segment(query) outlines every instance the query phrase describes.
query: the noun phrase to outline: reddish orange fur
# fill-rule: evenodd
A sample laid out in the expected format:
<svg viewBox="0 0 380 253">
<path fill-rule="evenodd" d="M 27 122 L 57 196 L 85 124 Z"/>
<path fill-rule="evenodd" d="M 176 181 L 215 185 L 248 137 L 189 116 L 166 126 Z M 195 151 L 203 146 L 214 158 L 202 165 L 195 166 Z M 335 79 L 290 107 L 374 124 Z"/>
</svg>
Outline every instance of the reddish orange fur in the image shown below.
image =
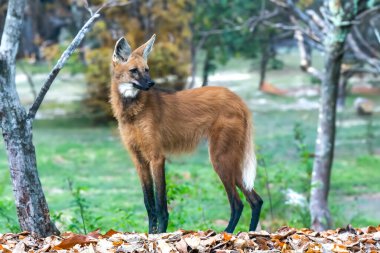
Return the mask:
<svg viewBox="0 0 380 253">
<path fill-rule="evenodd" d="M 242 164 L 246 137 L 246 131 L 250 129 L 250 113 L 239 97 L 227 89 L 219 87 L 207 87 L 182 91 L 170 94 L 164 93 L 154 90 L 150 90 L 146 92 L 141 92 L 139 100 L 136 104 L 129 107 L 127 111 L 122 111 L 118 88 L 118 81 L 113 77 L 111 95 L 111 100 L 113 111 L 119 123 L 119 128 L 124 145 L 128 150 L 132 146 L 137 146 L 146 160 L 150 161 L 156 157 L 164 157 L 168 154 L 189 152 L 193 151 L 202 138 L 207 138 L 212 145 L 210 149 L 228 150 L 236 154 L 231 155 L 236 163 Z M 134 118 L 133 123 L 128 119 Z"/>
</svg>

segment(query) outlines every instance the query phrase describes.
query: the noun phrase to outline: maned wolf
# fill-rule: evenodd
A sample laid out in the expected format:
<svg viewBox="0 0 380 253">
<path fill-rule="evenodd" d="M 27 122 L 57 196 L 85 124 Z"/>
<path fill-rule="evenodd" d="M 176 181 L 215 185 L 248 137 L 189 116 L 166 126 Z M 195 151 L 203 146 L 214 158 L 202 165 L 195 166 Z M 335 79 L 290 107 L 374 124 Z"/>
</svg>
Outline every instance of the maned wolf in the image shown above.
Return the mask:
<svg viewBox="0 0 380 253">
<path fill-rule="evenodd" d="M 113 53 L 112 68 L 111 101 L 113 112 L 118 121 L 118 125 L 123 143 L 130 154 L 136 167 L 141 183 L 144 196 L 144 201 L 149 219 L 149 233 L 165 232 L 168 224 L 168 217 L 165 176 L 165 159 L 168 154 L 188 152 L 194 150 L 201 139 L 207 139 L 209 143 L 209 149 L 210 159 L 215 170 L 224 185 L 230 203 L 231 213 L 229 223 L 225 231 L 232 233 L 235 228 L 242 213 L 243 205 L 237 191 L 237 187 L 241 189 L 250 205 L 252 212 L 250 231 L 256 230 L 263 201 L 253 188 L 256 174 L 256 157 L 254 152 L 251 134 L 252 130 L 250 112 L 247 107 L 237 95 L 225 88 L 219 87 L 207 87 L 174 92 L 165 92 L 154 89 L 154 81 L 150 78 L 147 58 L 152 49 L 155 39 L 154 34 L 149 41 L 133 51 L 125 39 L 121 37 L 117 42 Z"/>
</svg>

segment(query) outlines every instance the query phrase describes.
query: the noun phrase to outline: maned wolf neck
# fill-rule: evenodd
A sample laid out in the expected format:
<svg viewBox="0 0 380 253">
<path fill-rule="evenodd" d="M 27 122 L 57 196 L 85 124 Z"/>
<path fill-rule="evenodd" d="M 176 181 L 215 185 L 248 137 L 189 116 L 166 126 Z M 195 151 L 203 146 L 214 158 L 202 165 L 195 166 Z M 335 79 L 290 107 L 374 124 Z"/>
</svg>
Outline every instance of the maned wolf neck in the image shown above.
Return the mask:
<svg viewBox="0 0 380 253">
<path fill-rule="evenodd" d="M 111 95 L 110 101 L 111 103 L 113 113 L 116 118 L 119 122 L 128 123 L 132 122 L 140 112 L 144 109 L 144 105 L 148 98 L 148 92 L 143 92 L 139 91 L 136 96 L 132 97 L 124 97 L 120 92 L 116 83 L 112 83 L 110 96 Z"/>
</svg>

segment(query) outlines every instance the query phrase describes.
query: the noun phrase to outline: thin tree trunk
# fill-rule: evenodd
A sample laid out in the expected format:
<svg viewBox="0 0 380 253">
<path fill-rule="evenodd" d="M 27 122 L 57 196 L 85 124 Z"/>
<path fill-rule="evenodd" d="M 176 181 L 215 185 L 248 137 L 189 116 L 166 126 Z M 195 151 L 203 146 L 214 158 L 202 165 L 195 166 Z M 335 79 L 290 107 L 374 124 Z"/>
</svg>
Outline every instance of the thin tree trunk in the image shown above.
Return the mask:
<svg viewBox="0 0 380 253">
<path fill-rule="evenodd" d="M 208 79 L 211 65 L 210 64 L 210 54 L 208 50 L 206 52 L 206 56 L 204 61 L 203 70 L 203 79 L 202 86 L 207 86 L 208 84 Z"/>
<path fill-rule="evenodd" d="M 27 119 L 27 115 L 25 110 L 21 104 L 15 88 L 15 58 L 19 43 L 24 14 L 25 0 L 10 0 L 0 47 L 0 112 L 1 128 L 8 156 L 13 189 L 18 217 L 21 229 L 33 232 L 41 236 L 46 236 L 60 233 L 50 219 L 49 211 L 37 172 L 35 154 L 35 150 L 32 141 L 32 122 Z"/>
<path fill-rule="evenodd" d="M 339 88 L 337 104 L 338 109 L 342 109 L 346 106 L 345 105 L 347 90 L 347 85 L 349 80 L 352 76 L 352 74 L 348 73 L 342 73 L 341 76 L 341 78 L 339 82 Z"/>
<path fill-rule="evenodd" d="M 269 59 L 269 45 L 266 45 L 264 49 L 263 47 L 263 50 L 260 63 L 260 75 L 259 86 L 259 90 L 262 90 L 263 86 L 265 82 L 265 80 L 267 68 L 268 63 Z"/>
<path fill-rule="evenodd" d="M 276 55 L 276 50 L 274 45 L 274 41 L 273 34 L 269 34 L 267 41 L 262 41 L 263 45 L 262 50 L 263 51 L 260 64 L 260 75 L 259 86 L 259 90 L 262 90 L 265 82 L 266 75 L 268 64 L 270 59 L 275 59 Z"/>
<path fill-rule="evenodd" d="M 195 81 L 197 69 L 197 63 L 196 59 L 197 55 L 196 44 L 193 39 L 191 42 L 191 76 L 191 78 L 190 83 L 188 87 L 191 88 L 193 88 L 195 84 Z"/>
<path fill-rule="evenodd" d="M 357 4 L 353 1 L 341 1 L 329 5 L 334 20 L 340 20 L 341 24 L 336 22 L 335 25 L 326 41 L 326 58 L 324 68 L 324 75 L 321 86 L 321 95 L 319 111 L 319 118 L 316 145 L 315 158 L 313 168 L 311 183 L 310 209 L 312 228 L 318 231 L 324 230 L 332 226 L 332 222 L 330 212 L 328 206 L 328 196 L 330 185 L 330 177 L 334 154 L 335 132 L 336 105 L 341 66 L 343 57 L 345 40 L 350 28 L 349 24 L 355 17 L 357 9 Z"/>
<path fill-rule="evenodd" d="M 194 24 L 192 21 L 190 24 L 190 28 L 192 35 L 190 47 L 191 51 L 191 78 L 189 83 L 187 87 L 189 89 L 193 88 L 195 84 L 195 81 L 197 69 L 197 63 L 196 59 L 197 55 L 197 44 L 195 40 L 195 31 Z"/>
<path fill-rule="evenodd" d="M 0 46 L 0 126 L 8 156 L 10 171 L 13 187 L 17 212 L 21 229 L 32 232 L 44 237 L 53 234 L 59 234 L 59 232 L 50 219 L 48 208 L 38 175 L 35 150 L 32 140 L 32 124 L 36 114 L 46 94 L 55 78 L 73 52 L 78 47 L 91 26 L 100 15 L 99 12 L 108 4 L 104 5 L 96 11 L 81 29 L 69 46 L 64 52 L 53 69 L 49 74 L 48 78 L 41 89 L 35 101 L 27 114 L 21 103 L 16 90 L 15 77 L 16 56 L 18 48 L 24 15 L 25 4 L 25 0 L 10 0 Z"/>
</svg>

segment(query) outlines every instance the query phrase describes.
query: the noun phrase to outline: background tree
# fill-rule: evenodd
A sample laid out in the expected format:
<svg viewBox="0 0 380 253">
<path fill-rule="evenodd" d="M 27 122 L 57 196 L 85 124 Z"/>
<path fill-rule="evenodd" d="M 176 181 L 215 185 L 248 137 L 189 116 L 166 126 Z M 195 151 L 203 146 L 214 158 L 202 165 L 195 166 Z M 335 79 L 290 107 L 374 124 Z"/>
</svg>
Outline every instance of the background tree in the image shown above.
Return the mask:
<svg viewBox="0 0 380 253">
<path fill-rule="evenodd" d="M 97 12 L 94 14 L 78 33 L 74 40 L 63 54 L 49 75 L 33 104 L 27 113 L 21 103 L 16 89 L 15 78 L 15 74 L 16 56 L 23 26 L 24 12 L 26 4 L 26 0 L 9 0 L 8 5 L 7 14 L 1 40 L 0 51 L 0 112 L 1 128 L 8 156 L 10 171 L 13 187 L 18 218 L 21 229 L 33 232 L 40 236 L 46 236 L 59 233 L 58 229 L 54 225 L 50 218 L 48 206 L 44 195 L 38 175 L 35 150 L 32 138 L 32 128 L 36 113 L 52 83 L 70 56 L 78 46 L 91 25 L 99 15 Z"/>
<path fill-rule="evenodd" d="M 196 1 L 193 5 L 193 15 L 191 23 L 192 39 L 191 45 L 192 67 L 192 76 L 188 87 L 194 87 L 197 68 L 197 61 L 200 55 L 202 49 L 204 53 L 202 72 L 202 86 L 207 85 L 209 73 L 215 70 L 218 63 L 223 65 L 232 57 L 238 55 L 247 55 L 255 57 L 257 53 L 257 46 L 258 40 L 254 40 L 250 27 L 254 17 L 258 14 L 260 3 L 256 3 L 239 0 L 233 1 Z"/>
<path fill-rule="evenodd" d="M 321 13 L 317 13 L 314 9 L 310 9 L 304 12 L 291 0 L 282 1 L 272 0 L 276 4 L 285 8 L 288 13 L 291 13 L 291 20 L 297 33 L 296 36 L 300 50 L 301 62 L 301 69 L 317 78 L 321 80 L 321 96 L 320 100 L 318 128 L 315 151 L 315 156 L 311 181 L 310 208 L 311 219 L 313 228 L 319 231 L 329 228 L 332 224 L 331 216 L 328 206 L 328 196 L 330 185 L 330 177 L 334 154 L 336 106 L 338 96 L 339 82 L 342 73 L 341 66 L 344 59 L 345 51 L 346 39 L 350 40 L 350 32 L 353 22 L 365 12 L 368 8 L 373 7 L 373 2 L 369 1 L 332 1 L 326 0 L 321 7 Z M 311 66 L 310 49 L 311 45 L 325 52 L 325 59 L 324 68 L 322 74 Z M 352 52 L 356 51 L 349 42 L 348 44 Z M 349 71 L 357 71 L 354 67 Z M 287 28 L 290 26 L 278 25 Z M 303 26 L 299 25 L 301 22 Z"/>
<path fill-rule="evenodd" d="M 218 64 L 225 64 L 230 59 L 234 57 L 242 57 L 250 59 L 261 57 L 261 77 L 260 84 L 264 83 L 265 76 L 265 72 L 267 65 L 275 56 L 275 43 L 278 29 L 260 25 L 266 20 L 274 17 L 279 13 L 274 5 L 267 5 L 267 1 L 246 2 L 248 1 L 234 0 L 236 1 L 196 1 L 193 6 L 193 16 L 191 24 L 192 38 L 191 54 L 192 56 L 192 73 L 189 87 L 194 87 L 198 60 L 201 51 L 204 53 L 202 71 L 202 86 L 207 85 L 209 73 L 215 70 Z"/>
</svg>

